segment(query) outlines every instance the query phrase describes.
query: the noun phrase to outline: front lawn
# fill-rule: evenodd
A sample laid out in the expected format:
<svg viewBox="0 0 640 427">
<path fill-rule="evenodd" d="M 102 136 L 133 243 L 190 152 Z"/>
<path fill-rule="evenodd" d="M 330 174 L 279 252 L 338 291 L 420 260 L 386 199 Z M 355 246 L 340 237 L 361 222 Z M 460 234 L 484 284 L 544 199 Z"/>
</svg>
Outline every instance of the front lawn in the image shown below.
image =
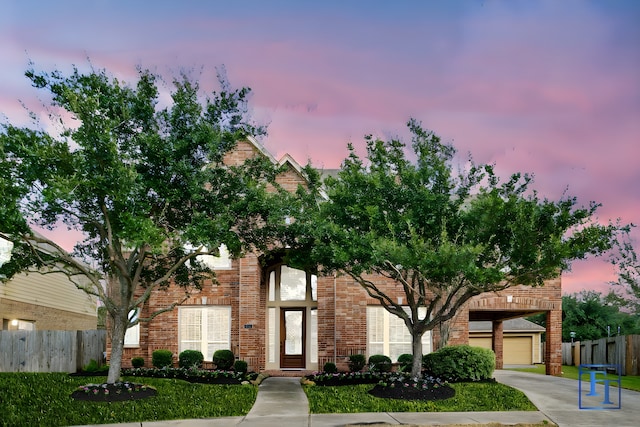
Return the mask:
<svg viewBox="0 0 640 427">
<path fill-rule="evenodd" d="M 124 381 L 129 381 L 146 384 L 156 388 L 159 395 L 146 399 L 118 402 L 104 403 L 77 401 L 70 397 L 71 393 L 82 385 L 104 382 L 104 376 L 96 377 L 73 377 L 63 373 L 0 373 L 0 426 L 59 426 L 116 423 L 179 419 L 221 417 L 246 415 L 254 404 L 257 394 L 257 387 L 252 385 L 221 385 L 199 384 L 176 379 L 124 377 Z"/>
<path fill-rule="evenodd" d="M 450 385 L 456 392 L 455 396 L 449 399 L 436 401 L 414 401 L 376 398 L 367 392 L 375 386 L 371 384 L 344 386 L 327 386 L 305 385 L 304 389 L 308 398 L 311 413 L 350 413 L 373 412 L 458 412 L 481 411 L 533 411 L 538 410 L 523 393 L 510 387 L 497 383 L 481 382 L 483 383 L 455 383 Z"/>
<path fill-rule="evenodd" d="M 638 391 L 640 391 L 640 376 L 621 376 L 621 387 L 627 389 Z M 576 366 L 562 365 L 562 377 L 571 379 L 578 380 L 579 376 L 579 368 Z M 535 367 L 529 368 L 514 368 L 509 370 L 535 373 L 544 375 L 546 372 L 544 365 L 536 365 Z M 618 384 L 611 383 L 612 387 Z"/>
</svg>

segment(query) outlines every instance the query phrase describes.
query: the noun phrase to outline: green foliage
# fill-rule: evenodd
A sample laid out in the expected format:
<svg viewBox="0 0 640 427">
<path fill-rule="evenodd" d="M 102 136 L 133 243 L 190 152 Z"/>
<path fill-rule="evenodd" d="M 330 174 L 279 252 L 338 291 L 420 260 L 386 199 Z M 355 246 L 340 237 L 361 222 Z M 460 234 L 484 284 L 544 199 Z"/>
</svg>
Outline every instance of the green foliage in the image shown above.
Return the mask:
<svg viewBox="0 0 640 427">
<path fill-rule="evenodd" d="M 398 360 L 397 360 L 400 365 L 400 369 L 402 372 L 406 372 L 410 371 L 413 363 L 413 355 L 411 354 L 401 354 L 398 358 Z"/>
<path fill-rule="evenodd" d="M 334 374 L 338 372 L 338 370 L 336 364 L 332 362 L 326 362 L 323 367 L 323 372 L 331 374 Z"/>
<path fill-rule="evenodd" d="M 370 355 L 368 362 L 370 371 L 379 372 L 390 372 L 392 367 L 392 363 L 391 359 L 387 356 L 378 354 L 379 355 Z"/>
<path fill-rule="evenodd" d="M 618 326 L 620 330 L 620 335 L 640 334 L 640 316 L 630 314 L 620 310 L 620 306 L 611 302 L 611 295 L 605 296 L 598 292 L 592 291 L 581 291 L 583 292 L 562 296 L 562 310 L 563 320 L 562 337 L 564 342 L 571 342 L 570 332 L 576 332 L 575 341 L 595 340 L 604 337 L 618 335 Z"/>
<path fill-rule="evenodd" d="M 348 362 L 350 372 L 358 372 L 364 369 L 364 368 L 366 364 L 366 359 L 365 355 L 361 354 L 354 354 L 349 356 L 349 364 Z"/>
<path fill-rule="evenodd" d="M 195 350 L 185 350 L 179 354 L 179 367 L 184 368 L 200 368 L 204 360 L 204 357 L 201 351 Z"/>
<path fill-rule="evenodd" d="M 173 365 L 173 354 L 170 350 L 164 349 L 153 350 L 152 357 L 152 365 L 155 367 L 160 369 L 170 367 Z"/>
<path fill-rule="evenodd" d="M 201 255 L 216 255 L 221 244 L 225 243 L 231 255 L 237 255 L 247 248 L 266 248 L 271 240 L 273 231 L 284 224 L 290 205 L 279 200 L 284 191 L 274 181 L 280 167 L 264 157 L 249 159 L 240 165 L 224 165 L 223 158 L 241 139 L 265 134 L 264 127 L 256 126 L 248 117 L 248 88 L 232 90 L 223 73 L 219 73 L 221 90 L 210 94 L 202 94 L 199 85 L 184 74 L 173 80 L 169 95 L 160 102 L 162 78 L 147 70 L 139 70 L 136 81 L 129 85 L 109 75 L 107 71 L 93 69 L 85 74 L 75 67 L 70 74 L 29 69 L 25 74 L 35 88 L 44 92 L 51 101 L 51 127 L 36 122 L 29 128 L 4 124 L 0 126 L 0 192 L 0 232 L 14 243 L 14 257 L 1 267 L 0 274 L 8 278 L 19 271 L 43 267 L 86 280 L 81 288 L 102 300 L 110 318 L 113 355 L 121 353 L 126 329 L 131 325 L 128 313 L 140 307 L 153 291 L 167 288 L 171 283 L 185 288 L 200 288 L 206 281 L 214 279 L 214 272 L 197 258 Z M 59 227 L 67 228 L 84 237 L 70 253 L 32 230 L 40 228 L 55 229 Z M 108 382 L 117 380 L 122 358 L 112 357 Z M 161 309 L 165 311 L 180 303 L 182 296 Z M 145 313 L 146 320 L 156 317 L 157 313 Z M 270 182 L 277 192 L 266 192 Z M 50 135 L 46 128 L 56 129 Z M 115 299 L 110 295 L 127 296 Z"/>
<path fill-rule="evenodd" d="M 222 350 L 216 350 L 213 355 L 213 362 L 216 366 L 217 369 L 226 370 L 230 370 L 234 364 L 235 358 L 233 352 L 230 350 L 220 349 Z"/>
<path fill-rule="evenodd" d="M 4 373 L 0 374 L 0 387 L 3 391 L 0 401 L 1 425 L 12 426 L 48 426 L 93 425 L 109 423 L 136 424 L 146 421 L 245 416 L 251 408 L 257 396 L 257 387 L 250 385 L 235 385 L 229 386 L 192 383 L 175 379 L 144 378 L 144 383 L 157 389 L 158 394 L 155 398 L 120 402 L 116 404 L 102 404 L 91 402 L 74 401 L 69 395 L 74 390 L 80 386 L 90 383 L 101 384 L 105 377 L 77 377 L 62 373 Z M 125 381 L 140 382 L 142 378 L 124 377 Z"/>
<path fill-rule="evenodd" d="M 369 384 L 350 386 L 305 386 L 304 390 L 309 400 L 310 412 L 314 414 L 323 413 L 404 412 L 458 412 L 481 411 L 534 411 L 538 409 L 520 391 L 499 383 L 458 383 L 449 385 L 455 389 L 455 397 L 438 401 L 405 400 L 399 399 L 382 399 L 372 396 L 367 392 L 374 386 Z"/>
<path fill-rule="evenodd" d="M 423 356 L 423 363 L 424 369 L 437 377 L 453 382 L 476 381 L 491 379 L 495 366 L 495 354 L 491 350 L 479 347 L 474 347 L 467 345 L 459 345 L 455 346 L 447 346 L 436 351 Z"/>
<path fill-rule="evenodd" d="M 135 368 L 140 368 L 144 366 L 145 362 L 143 357 L 133 357 L 131 360 L 132 367 Z"/>
<path fill-rule="evenodd" d="M 248 370 L 248 364 L 246 361 L 242 360 L 236 360 L 234 363 L 233 368 L 235 372 L 246 374 Z"/>
<path fill-rule="evenodd" d="M 315 264 L 326 273 L 337 271 L 349 275 L 389 312 L 401 318 L 414 338 L 451 319 L 463 304 L 475 295 L 519 285 L 537 286 L 567 270 L 572 260 L 603 254 L 612 247 L 617 237 L 628 233 L 628 227 L 612 223 L 603 226 L 596 218 L 597 203 L 581 207 L 573 196 L 554 201 L 539 197 L 533 187 L 533 177 L 518 172 L 503 180 L 495 173 L 493 165 L 479 165 L 470 160 L 459 169 L 455 148 L 414 120 L 409 120 L 412 151 L 399 139 L 383 140 L 366 136 L 366 158 L 359 157 L 360 150 L 350 144 L 348 157 L 344 160 L 337 176 L 327 178 L 315 197 L 300 197 L 306 205 L 296 225 L 299 234 L 297 256 Z M 397 282 L 394 292 L 401 289 L 407 310 L 374 281 L 369 280 L 369 274 L 380 274 Z M 411 373 L 419 376 L 421 357 L 417 357 Z M 420 316 L 421 308 L 431 316 Z"/>
<path fill-rule="evenodd" d="M 108 370 L 109 366 L 105 365 L 100 365 L 95 359 L 91 359 L 89 363 L 82 368 L 82 372 L 93 373 L 104 372 Z"/>
</svg>

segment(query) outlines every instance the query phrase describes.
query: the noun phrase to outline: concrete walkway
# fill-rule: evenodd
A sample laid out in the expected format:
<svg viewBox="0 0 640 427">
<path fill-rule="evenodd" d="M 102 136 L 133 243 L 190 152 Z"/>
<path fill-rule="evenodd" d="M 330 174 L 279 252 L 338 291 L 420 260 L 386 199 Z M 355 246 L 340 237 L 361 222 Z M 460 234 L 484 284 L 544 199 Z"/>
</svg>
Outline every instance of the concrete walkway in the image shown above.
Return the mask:
<svg viewBox="0 0 640 427">
<path fill-rule="evenodd" d="M 118 424 L 121 427 L 253 427 L 342 427 L 346 425 L 361 425 L 381 424 L 398 425 L 403 424 L 423 426 L 455 424 L 483 424 L 494 422 L 505 424 L 553 422 L 561 427 L 599 427 L 603 426 L 632 427 L 640 425 L 640 393 L 627 390 L 622 390 L 622 410 L 579 410 L 578 405 L 578 383 L 574 380 L 514 371 L 496 371 L 494 375 L 498 381 L 523 391 L 540 411 L 527 411 L 439 413 L 370 413 L 348 414 L 309 414 L 309 405 L 298 378 L 271 377 L 264 380 L 260 386 L 255 404 L 246 417 L 229 417 Z M 617 398 L 617 389 L 613 388 L 612 394 Z"/>
</svg>

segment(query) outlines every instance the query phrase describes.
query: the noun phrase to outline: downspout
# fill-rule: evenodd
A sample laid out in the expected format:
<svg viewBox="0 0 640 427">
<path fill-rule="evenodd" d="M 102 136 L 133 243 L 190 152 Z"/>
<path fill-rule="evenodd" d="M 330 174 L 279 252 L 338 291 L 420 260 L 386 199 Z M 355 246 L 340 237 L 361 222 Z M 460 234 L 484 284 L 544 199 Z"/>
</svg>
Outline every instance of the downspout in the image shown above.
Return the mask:
<svg viewBox="0 0 640 427">
<path fill-rule="evenodd" d="M 337 296 L 336 287 L 336 274 L 334 271 L 333 286 L 333 295 L 334 297 L 333 301 L 334 307 L 334 327 L 333 325 L 334 333 L 334 363 L 337 363 L 337 337 L 336 339 L 337 329 L 336 300 Z"/>
</svg>

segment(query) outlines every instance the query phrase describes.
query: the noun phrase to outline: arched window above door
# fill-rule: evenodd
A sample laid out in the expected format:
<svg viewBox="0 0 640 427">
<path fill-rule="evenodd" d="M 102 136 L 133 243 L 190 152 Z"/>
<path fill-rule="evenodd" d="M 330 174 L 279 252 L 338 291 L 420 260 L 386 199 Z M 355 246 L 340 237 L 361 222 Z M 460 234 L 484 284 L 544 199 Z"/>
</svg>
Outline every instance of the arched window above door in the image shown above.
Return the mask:
<svg viewBox="0 0 640 427">
<path fill-rule="evenodd" d="M 278 265 L 269 272 L 268 291 L 268 297 L 270 302 L 281 301 L 285 302 L 292 301 L 317 301 L 317 276 L 304 271 L 292 268 L 286 265 Z"/>
</svg>

